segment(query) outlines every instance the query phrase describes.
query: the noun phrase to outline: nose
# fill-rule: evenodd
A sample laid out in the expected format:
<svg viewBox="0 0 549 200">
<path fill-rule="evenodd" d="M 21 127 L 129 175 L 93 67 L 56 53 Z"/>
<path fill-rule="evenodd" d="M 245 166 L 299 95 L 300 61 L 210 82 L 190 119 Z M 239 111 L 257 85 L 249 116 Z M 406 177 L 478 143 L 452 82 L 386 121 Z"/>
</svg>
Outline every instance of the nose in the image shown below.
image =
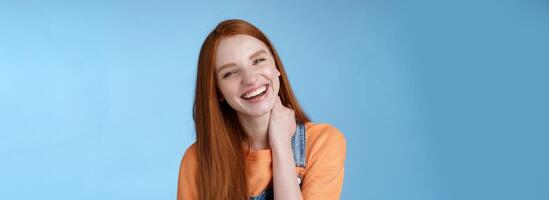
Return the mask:
<svg viewBox="0 0 549 200">
<path fill-rule="evenodd" d="M 252 85 L 257 81 L 258 77 L 254 70 L 244 70 L 242 71 L 243 75 L 242 84 L 247 85 Z"/>
</svg>

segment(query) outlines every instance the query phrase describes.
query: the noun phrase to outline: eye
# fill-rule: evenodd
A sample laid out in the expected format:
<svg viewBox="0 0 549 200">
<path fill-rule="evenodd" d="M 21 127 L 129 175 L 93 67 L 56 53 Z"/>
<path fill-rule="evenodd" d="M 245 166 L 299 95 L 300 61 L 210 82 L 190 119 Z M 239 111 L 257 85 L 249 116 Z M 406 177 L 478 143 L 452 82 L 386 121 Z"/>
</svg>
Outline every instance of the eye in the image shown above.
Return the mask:
<svg viewBox="0 0 549 200">
<path fill-rule="evenodd" d="M 254 65 L 258 64 L 266 60 L 265 58 L 257 58 L 259 59 L 255 59 L 253 62 L 253 66 Z"/>
<path fill-rule="evenodd" d="M 223 76 L 223 78 L 227 78 L 234 74 L 238 72 L 237 70 L 233 70 L 226 72 Z"/>
</svg>

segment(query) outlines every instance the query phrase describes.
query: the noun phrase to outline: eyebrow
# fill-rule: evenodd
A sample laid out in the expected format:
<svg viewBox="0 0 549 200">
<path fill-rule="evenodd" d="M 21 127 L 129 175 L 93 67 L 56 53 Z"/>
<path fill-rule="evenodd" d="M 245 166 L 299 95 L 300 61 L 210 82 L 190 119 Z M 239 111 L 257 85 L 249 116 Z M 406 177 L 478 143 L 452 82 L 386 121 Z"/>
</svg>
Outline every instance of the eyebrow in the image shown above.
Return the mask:
<svg viewBox="0 0 549 200">
<path fill-rule="evenodd" d="M 259 50 L 254 53 L 250 56 L 249 55 L 249 59 L 251 59 L 255 57 L 264 53 L 268 53 L 266 51 L 262 49 L 263 50 Z M 222 71 L 225 68 L 233 66 L 237 66 L 236 65 L 235 63 L 228 63 L 223 65 L 216 71 L 218 72 Z"/>
<path fill-rule="evenodd" d="M 251 59 L 261 54 L 266 53 L 266 51 L 264 50 L 260 50 L 258 51 L 257 51 L 250 56 L 249 59 Z"/>
</svg>

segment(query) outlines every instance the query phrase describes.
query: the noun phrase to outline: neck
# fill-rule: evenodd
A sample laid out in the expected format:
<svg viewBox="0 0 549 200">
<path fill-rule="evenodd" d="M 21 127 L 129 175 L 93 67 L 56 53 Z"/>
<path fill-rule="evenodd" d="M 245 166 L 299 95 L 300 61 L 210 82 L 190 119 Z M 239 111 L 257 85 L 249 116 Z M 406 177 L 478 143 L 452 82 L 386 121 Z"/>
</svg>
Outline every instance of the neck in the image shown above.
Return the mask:
<svg viewBox="0 0 549 200">
<path fill-rule="evenodd" d="M 248 116 L 240 114 L 237 114 L 239 121 L 247 136 L 248 141 L 243 141 L 248 143 L 251 150 L 269 149 L 268 134 L 268 126 L 270 118 L 270 112 L 260 116 Z"/>
</svg>

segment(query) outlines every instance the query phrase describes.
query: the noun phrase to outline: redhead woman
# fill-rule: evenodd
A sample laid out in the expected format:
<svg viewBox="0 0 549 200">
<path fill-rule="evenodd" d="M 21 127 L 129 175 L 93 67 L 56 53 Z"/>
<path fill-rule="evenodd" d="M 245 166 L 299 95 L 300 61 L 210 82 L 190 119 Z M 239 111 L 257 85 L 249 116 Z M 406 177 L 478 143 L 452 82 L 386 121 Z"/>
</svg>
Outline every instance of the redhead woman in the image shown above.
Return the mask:
<svg viewBox="0 0 549 200">
<path fill-rule="evenodd" d="M 346 149 L 346 142 L 342 133 L 331 125 L 312 123 L 300 106 L 293 92 L 281 61 L 273 46 L 266 36 L 255 26 L 243 20 L 227 20 L 220 23 L 205 39 L 199 54 L 193 114 L 196 133 L 196 142 L 188 147 L 182 159 L 179 174 L 177 196 L 178 200 L 223 200 L 268 199 L 291 200 L 303 199 L 310 200 L 339 199 L 343 184 Z"/>
</svg>

